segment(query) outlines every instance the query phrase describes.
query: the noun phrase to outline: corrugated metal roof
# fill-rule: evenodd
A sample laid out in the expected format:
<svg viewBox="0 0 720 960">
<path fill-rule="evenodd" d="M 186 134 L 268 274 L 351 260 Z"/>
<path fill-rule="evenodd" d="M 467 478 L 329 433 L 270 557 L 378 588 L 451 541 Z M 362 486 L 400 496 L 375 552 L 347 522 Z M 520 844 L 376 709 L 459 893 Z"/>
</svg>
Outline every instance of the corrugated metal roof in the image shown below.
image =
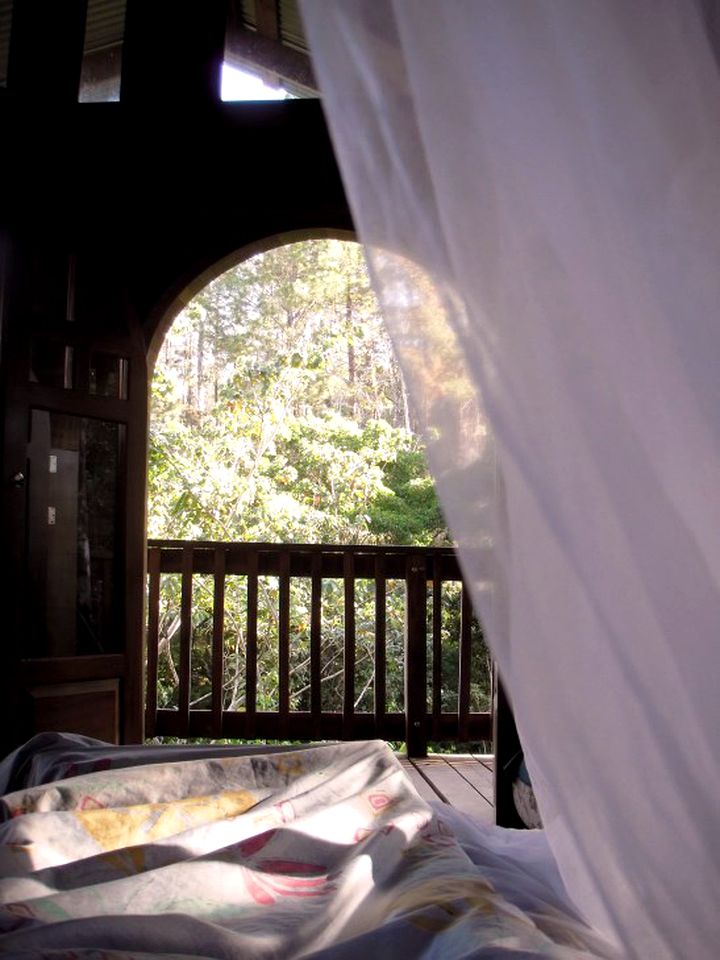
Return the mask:
<svg viewBox="0 0 720 960">
<path fill-rule="evenodd" d="M 234 7 L 238 11 L 240 23 L 243 27 L 256 30 L 256 11 L 255 0 L 234 0 Z M 231 4 L 233 4 L 233 0 L 231 0 Z"/>
<path fill-rule="evenodd" d="M 308 47 L 301 19 L 297 0 L 276 0 L 281 42 L 287 46 L 304 53 L 308 54 Z M 257 24 L 255 0 L 234 0 L 235 8 L 240 24 L 247 29 L 256 30 Z"/>
<path fill-rule="evenodd" d="M 304 53 L 309 52 L 299 11 L 297 0 L 280 0 L 279 8 L 280 34 L 282 42 L 286 45 Z"/>
<path fill-rule="evenodd" d="M 84 46 L 85 53 L 93 53 L 111 47 L 120 45 L 123 39 L 126 5 L 126 0 L 88 0 L 86 28 Z"/>
</svg>

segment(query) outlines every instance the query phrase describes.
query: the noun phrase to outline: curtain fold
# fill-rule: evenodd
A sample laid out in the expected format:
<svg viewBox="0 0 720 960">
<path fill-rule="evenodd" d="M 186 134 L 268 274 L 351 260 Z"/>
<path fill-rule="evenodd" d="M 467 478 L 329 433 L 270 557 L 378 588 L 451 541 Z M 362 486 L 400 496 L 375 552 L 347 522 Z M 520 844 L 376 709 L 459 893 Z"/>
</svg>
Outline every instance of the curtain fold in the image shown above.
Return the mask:
<svg viewBox="0 0 720 960">
<path fill-rule="evenodd" d="M 303 0 L 303 13 L 331 131 L 356 223 L 394 342 L 429 442 L 429 459 L 469 584 L 510 691 L 548 835 L 566 885 L 587 917 L 631 958 L 716 958 L 720 893 L 720 654 L 720 470 L 720 81 L 698 10 L 692 0 L 446 0 L 442 4 L 407 0 Z"/>
</svg>

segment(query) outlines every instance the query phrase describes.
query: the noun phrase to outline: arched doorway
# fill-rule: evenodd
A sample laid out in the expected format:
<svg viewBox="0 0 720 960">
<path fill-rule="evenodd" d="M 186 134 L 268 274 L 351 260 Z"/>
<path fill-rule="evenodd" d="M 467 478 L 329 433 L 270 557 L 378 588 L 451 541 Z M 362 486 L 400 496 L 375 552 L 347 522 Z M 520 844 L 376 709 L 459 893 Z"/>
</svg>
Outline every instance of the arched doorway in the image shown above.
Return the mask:
<svg viewBox="0 0 720 960">
<path fill-rule="evenodd" d="M 486 691 L 469 680 L 484 651 L 480 636 L 473 639 L 470 612 L 459 597 L 459 575 L 417 436 L 412 433 L 405 389 L 356 245 L 317 240 L 283 245 L 247 261 L 241 270 L 223 273 L 194 298 L 180 317 L 180 334 L 156 349 L 156 401 L 165 414 L 166 436 L 152 441 L 148 729 L 169 736 L 297 737 L 380 735 L 399 740 L 425 740 L 429 734 L 486 737 L 490 671 L 485 666 Z M 426 670 L 428 610 L 432 609 L 432 675 Z M 448 691 L 443 670 L 459 672 L 462 659 L 462 680 Z M 440 648 L 454 616 L 459 638 Z M 408 637 L 412 642 L 413 681 L 408 682 Z M 433 702 L 432 723 L 425 708 L 429 688 Z M 446 598 L 454 583 L 455 609 Z"/>
</svg>

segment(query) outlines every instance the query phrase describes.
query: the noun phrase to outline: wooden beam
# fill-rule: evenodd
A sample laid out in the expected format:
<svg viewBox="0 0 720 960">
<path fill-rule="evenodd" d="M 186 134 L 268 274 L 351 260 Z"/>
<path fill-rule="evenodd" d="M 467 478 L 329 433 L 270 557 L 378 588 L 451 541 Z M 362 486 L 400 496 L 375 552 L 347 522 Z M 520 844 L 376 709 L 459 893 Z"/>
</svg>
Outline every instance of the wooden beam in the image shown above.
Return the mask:
<svg viewBox="0 0 720 960">
<path fill-rule="evenodd" d="M 13 7 L 7 78 L 8 95 L 50 105 L 77 102 L 82 61 L 87 5 L 87 0 L 15 0 Z"/>
<path fill-rule="evenodd" d="M 306 54 L 285 45 L 281 42 L 242 27 L 237 27 L 228 35 L 225 54 L 227 62 L 232 66 L 239 67 L 259 68 L 302 88 L 310 95 L 317 95 L 318 85 L 312 67 L 310 57 Z"/>
<path fill-rule="evenodd" d="M 287 734 L 281 734 L 281 719 L 278 713 L 257 712 L 251 722 L 245 711 L 223 711 L 222 737 L 244 739 L 278 739 L 282 737 L 297 740 L 317 740 L 316 721 L 310 712 L 291 712 L 286 724 Z M 212 711 L 196 709 L 190 711 L 189 727 L 175 708 L 158 709 L 156 721 L 156 735 L 182 737 L 211 737 L 213 726 Z M 320 739 L 345 739 L 344 714 L 323 712 L 320 719 L 322 735 Z M 378 737 L 374 713 L 354 713 L 352 739 Z M 405 737 L 405 715 L 398 713 L 388 713 L 384 720 L 384 739 L 401 740 Z M 491 730 L 491 714 L 478 714 L 470 717 L 470 730 L 472 739 L 489 739 Z M 457 740 L 457 715 L 447 715 L 442 718 L 441 731 L 443 740 Z"/>
<path fill-rule="evenodd" d="M 224 51 L 227 0 L 151 0 L 127 0 L 121 83 L 121 101 L 136 103 L 175 102 L 183 106 L 206 106 L 220 100 L 220 72 Z"/>
</svg>

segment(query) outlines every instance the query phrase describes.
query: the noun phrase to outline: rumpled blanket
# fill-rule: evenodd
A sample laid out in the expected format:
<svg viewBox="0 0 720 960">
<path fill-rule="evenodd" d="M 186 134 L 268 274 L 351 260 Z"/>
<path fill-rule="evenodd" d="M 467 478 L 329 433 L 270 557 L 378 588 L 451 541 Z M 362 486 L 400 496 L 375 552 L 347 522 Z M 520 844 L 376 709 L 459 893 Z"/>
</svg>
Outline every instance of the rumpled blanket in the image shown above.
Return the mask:
<svg viewBox="0 0 720 960">
<path fill-rule="evenodd" d="M 217 756 L 190 752 L 191 759 L 144 763 L 162 754 L 96 749 L 60 764 L 55 757 L 43 770 L 43 784 L 21 786 L 0 799 L 0 957 L 115 960 L 146 957 L 287 960 L 300 957 L 375 960 L 386 958 L 578 958 L 615 956 L 569 908 L 516 858 L 502 859 L 502 830 L 473 832 L 472 823 L 421 801 L 389 747 L 379 740 L 237 756 L 215 749 Z M 4 765 L 4 775 L 12 785 L 33 780 L 20 754 Z M 511 901 L 514 888 L 521 890 L 517 904 Z"/>
</svg>

